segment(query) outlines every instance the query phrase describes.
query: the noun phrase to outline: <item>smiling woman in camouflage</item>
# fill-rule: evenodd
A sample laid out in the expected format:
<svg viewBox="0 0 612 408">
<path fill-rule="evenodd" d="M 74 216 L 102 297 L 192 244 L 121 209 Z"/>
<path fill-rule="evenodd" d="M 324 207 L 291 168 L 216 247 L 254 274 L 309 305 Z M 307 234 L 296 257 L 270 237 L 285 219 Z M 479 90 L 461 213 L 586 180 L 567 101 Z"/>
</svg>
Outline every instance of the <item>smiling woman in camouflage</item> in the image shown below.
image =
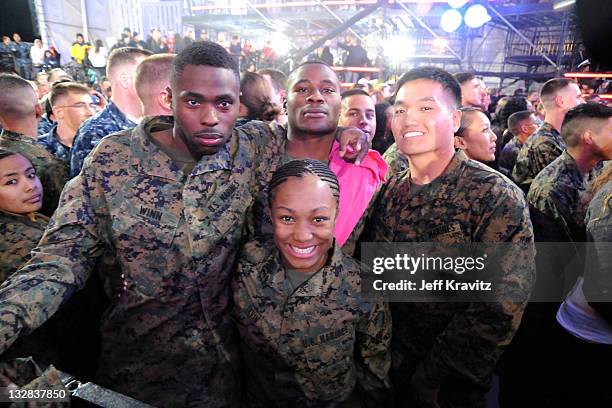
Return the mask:
<svg viewBox="0 0 612 408">
<path fill-rule="evenodd" d="M 275 242 L 253 241 L 244 246 L 233 282 L 234 310 L 239 330 L 246 371 L 246 397 L 243 405 L 256 407 L 289 406 L 310 407 L 329 406 L 359 406 L 364 398 L 380 396 L 388 387 L 387 375 L 390 364 L 390 315 L 382 301 L 367 300 L 362 296 L 359 264 L 343 253 L 334 242 L 333 233 L 338 207 L 338 182 L 334 173 L 322 162 L 305 159 L 287 162 L 275 172 L 270 183 L 270 206 Z"/>
</svg>

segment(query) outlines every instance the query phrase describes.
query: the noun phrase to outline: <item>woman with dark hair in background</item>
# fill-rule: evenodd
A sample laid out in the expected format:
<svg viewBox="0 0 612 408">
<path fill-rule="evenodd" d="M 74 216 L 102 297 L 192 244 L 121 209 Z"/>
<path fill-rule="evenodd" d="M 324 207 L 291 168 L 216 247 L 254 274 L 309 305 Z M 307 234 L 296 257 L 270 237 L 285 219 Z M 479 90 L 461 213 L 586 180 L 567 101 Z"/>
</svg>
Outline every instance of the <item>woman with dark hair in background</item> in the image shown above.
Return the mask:
<svg viewBox="0 0 612 408">
<path fill-rule="evenodd" d="M 280 112 L 280 109 L 272 103 L 273 95 L 274 91 L 268 81 L 261 75 L 251 72 L 246 72 L 242 74 L 240 84 L 240 102 L 239 117 L 235 126 L 241 126 L 252 120 L 257 120 L 267 122 L 274 121 Z"/>
<path fill-rule="evenodd" d="M 95 47 L 88 49 L 88 59 L 96 73 L 97 78 L 97 82 L 102 78 L 106 76 L 106 69 L 105 69 L 107 61 L 108 53 L 106 48 L 101 40 L 95 40 Z"/>
<path fill-rule="evenodd" d="M 459 129 L 455 133 L 455 147 L 464 151 L 468 158 L 487 164 L 495 161 L 496 157 L 496 143 L 497 137 L 491 128 L 491 124 L 486 114 L 481 109 L 472 107 L 461 107 L 461 121 Z"/>
<path fill-rule="evenodd" d="M 372 141 L 372 148 L 377 151 L 382 155 L 394 142 L 394 138 L 391 129 L 391 124 L 393 116 L 393 106 L 388 102 L 383 102 L 375 105 L 376 123 L 376 131 Z"/>
<path fill-rule="evenodd" d="M 43 191 L 41 183 L 31 162 L 23 156 L 8 150 L 0 149 L 0 235 L 2 239 L 0 243 L 0 282 L 2 282 L 27 262 L 30 257 L 30 252 L 38 243 L 43 234 L 49 219 L 38 212 L 42 206 L 43 200 Z"/>
</svg>

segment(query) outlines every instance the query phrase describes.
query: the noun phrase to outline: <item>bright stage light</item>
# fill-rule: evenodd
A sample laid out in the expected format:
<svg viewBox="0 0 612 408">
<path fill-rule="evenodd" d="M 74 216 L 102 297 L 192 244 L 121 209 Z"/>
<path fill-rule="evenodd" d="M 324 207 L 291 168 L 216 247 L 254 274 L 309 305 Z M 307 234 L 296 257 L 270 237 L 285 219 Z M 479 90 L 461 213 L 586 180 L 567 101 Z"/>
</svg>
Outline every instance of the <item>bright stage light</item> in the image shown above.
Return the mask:
<svg viewBox="0 0 612 408">
<path fill-rule="evenodd" d="M 272 46 L 278 55 L 287 55 L 290 49 L 289 40 L 285 34 L 279 31 L 275 31 L 277 32 L 272 33 L 270 38 Z"/>
<path fill-rule="evenodd" d="M 467 26 L 473 28 L 478 28 L 490 21 L 491 19 L 485 7 L 479 4 L 477 4 L 469 7 L 465 13 L 464 19 Z"/>
<path fill-rule="evenodd" d="M 456 8 L 460 8 L 464 6 L 467 2 L 469 0 L 448 0 L 448 2 L 449 6 L 456 9 Z"/>
<path fill-rule="evenodd" d="M 445 31 L 450 33 L 456 31 L 461 25 L 463 19 L 461 13 L 454 9 L 451 9 L 444 12 L 441 17 L 440 23 L 440 27 Z"/>
<path fill-rule="evenodd" d="M 435 51 L 441 52 L 442 51 L 447 47 L 449 43 L 448 40 L 447 40 L 443 38 L 437 38 L 433 40 L 432 45 Z"/>
<path fill-rule="evenodd" d="M 409 38 L 405 36 L 396 36 L 388 39 L 382 44 L 384 51 L 385 55 L 389 57 L 393 62 L 400 62 L 405 60 L 407 56 L 411 54 L 412 50 L 411 44 Z"/>
</svg>

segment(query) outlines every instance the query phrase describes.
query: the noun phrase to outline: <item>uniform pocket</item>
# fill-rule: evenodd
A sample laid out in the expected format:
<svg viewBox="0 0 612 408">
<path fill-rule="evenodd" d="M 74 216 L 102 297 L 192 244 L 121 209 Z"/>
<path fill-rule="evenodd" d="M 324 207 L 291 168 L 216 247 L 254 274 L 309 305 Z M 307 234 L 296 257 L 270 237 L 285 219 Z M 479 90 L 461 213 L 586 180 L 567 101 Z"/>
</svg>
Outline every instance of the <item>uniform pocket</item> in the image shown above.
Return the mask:
<svg viewBox="0 0 612 408">
<path fill-rule="evenodd" d="M 308 368 L 304 376 L 305 380 L 304 388 L 308 391 L 307 395 L 311 398 L 328 400 L 333 399 L 342 399 L 349 396 L 355 384 L 354 353 L 354 329 L 350 327 L 336 330 L 333 332 L 346 331 L 346 334 L 323 343 L 310 346 L 305 348 L 304 352 Z"/>
</svg>

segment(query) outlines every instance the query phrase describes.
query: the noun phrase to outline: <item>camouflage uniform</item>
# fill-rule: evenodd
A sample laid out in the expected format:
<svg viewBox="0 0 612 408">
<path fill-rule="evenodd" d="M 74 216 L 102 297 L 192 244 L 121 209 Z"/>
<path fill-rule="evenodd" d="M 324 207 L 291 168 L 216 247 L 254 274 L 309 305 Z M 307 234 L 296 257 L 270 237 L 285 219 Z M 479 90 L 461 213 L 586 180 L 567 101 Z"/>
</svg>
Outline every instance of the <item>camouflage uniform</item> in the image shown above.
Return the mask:
<svg viewBox="0 0 612 408">
<path fill-rule="evenodd" d="M 584 262 L 578 248 L 568 244 L 540 247 L 536 256 L 537 276 L 532 298 L 538 300 L 529 304 L 525 311 L 523 319 L 514 339 L 500 363 L 500 400 L 503 406 L 545 406 L 548 400 L 556 394 L 559 380 L 555 375 L 564 369 L 560 365 L 558 345 L 563 343 L 555 317 L 567 288 L 571 288 L 578 275 L 572 272 L 581 269 L 575 262 Z M 527 197 L 536 242 L 571 243 L 585 242 L 586 237 L 582 200 L 588 184 L 586 175 L 581 174 L 574 159 L 564 150 L 561 155 L 537 174 L 531 185 Z M 568 264 L 572 266 L 566 271 Z"/>
<path fill-rule="evenodd" d="M 38 135 L 42 135 L 47 133 L 52 130 L 53 127 L 56 126 L 56 123 L 50 120 L 45 116 L 47 115 L 43 115 L 40 119 L 38 125 Z"/>
<path fill-rule="evenodd" d="M 531 218 L 533 223 L 536 242 L 584 242 L 586 237 L 584 224 L 585 210 L 580 204 L 587 187 L 587 176 L 582 174 L 579 170 L 574 159 L 569 155 L 567 151 L 563 151 L 563 153 L 536 176 L 530 188 L 527 198 L 530 208 Z"/>
<path fill-rule="evenodd" d="M 48 132 L 39 136 L 38 139 L 38 143 L 43 146 L 55 157 L 59 160 L 69 165 L 70 161 L 70 154 L 71 148 L 64 145 L 60 142 L 57 136 L 57 125 L 53 125 L 52 129 Z"/>
<path fill-rule="evenodd" d="M 229 311 L 229 279 L 236 257 L 245 214 L 254 197 L 252 178 L 253 159 L 264 156 L 257 142 L 265 139 L 268 148 L 270 135 L 257 127 L 247 126 L 235 131 L 230 141 L 216 154 L 202 157 L 189 176 L 152 142 L 150 134 L 154 131 L 172 127 L 172 117 L 145 119 L 137 128 L 104 138 L 87 159 L 81 173 L 67 184 L 61 203 L 30 263 L 4 285 L 0 293 L 0 350 L 4 350 L 18 335 L 31 331 L 42 323 L 85 284 L 97 259 L 105 248 L 112 248 L 128 289 L 108 294 L 113 301 L 102 323 L 102 350 L 98 382 L 102 385 L 157 406 L 193 406 L 216 407 L 234 405 L 239 396 L 236 388 L 237 342 Z M 119 276 L 108 273 L 102 277 L 107 287 L 118 287 Z"/>
<path fill-rule="evenodd" d="M 441 406 L 466 407 L 484 407 L 484 395 L 488 390 L 493 369 L 497 360 L 517 329 L 533 280 L 533 257 L 527 254 L 523 257 L 505 257 L 500 260 L 501 274 L 493 284 L 501 301 L 489 303 L 392 303 L 393 331 L 392 353 L 393 357 L 392 380 L 397 393 L 396 403 L 405 406 L 412 397 L 409 392 L 412 375 L 417 374 L 432 386 L 439 387 L 438 401 Z M 383 189 L 373 215 L 366 228 L 365 240 L 377 242 L 441 242 L 447 244 L 477 242 L 512 242 L 532 248 L 533 234 L 526 203 L 520 190 L 505 177 L 484 165 L 468 159 L 462 151 L 457 151 L 442 175 L 428 185 L 421 186 L 411 194 L 410 173 L 406 172 L 395 175 Z M 521 303 L 512 303 L 502 299 L 509 293 L 526 300 Z"/>
<path fill-rule="evenodd" d="M 244 246 L 233 281 L 234 311 L 239 329 L 244 360 L 246 364 L 246 405 L 261 407 L 284 407 L 359 406 L 358 401 L 364 399 L 364 395 L 358 397 L 355 391 L 356 384 L 359 393 L 378 399 L 388 387 L 388 372 L 390 365 L 391 320 L 384 302 L 367 300 L 361 294 L 360 264 L 344 254 L 336 245 L 326 266 L 293 291 L 286 277 L 286 272 L 274 243 L 253 241 Z"/>
<path fill-rule="evenodd" d="M 30 252 L 38 243 L 43 234 L 49 220 L 46 216 L 36 213 L 29 216 L 10 214 L 0 210 L 0 236 L 3 238 L 0 241 L 0 282 L 4 282 L 10 275 L 16 271 L 28 261 L 30 257 Z"/>
<path fill-rule="evenodd" d="M 393 143 L 387 150 L 384 154 L 383 157 L 389 166 L 389 171 L 387 175 L 387 179 L 398 173 L 403 172 L 409 168 L 408 158 L 400 152 L 395 143 Z"/>
<path fill-rule="evenodd" d="M 70 159 L 70 177 L 73 178 L 79 173 L 87 156 L 100 141 L 104 137 L 116 132 L 132 128 L 137 125 L 127 118 L 111 100 L 108 104 L 102 111 L 97 113 L 83 123 L 78 130 L 73 142 Z"/>
<path fill-rule="evenodd" d="M 0 147 L 20 154 L 28 158 L 36 170 L 42 184 L 44 193 L 43 206 L 40 212 L 50 217 L 57 207 L 61 192 L 68 178 L 68 170 L 67 165 L 54 157 L 34 140 L 26 136 L 13 132 L 3 130 L 0 136 Z"/>
<path fill-rule="evenodd" d="M 562 153 L 565 148 L 565 144 L 560 134 L 551 124 L 544 122 L 527 140 L 519 152 L 516 161 L 512 174 L 513 179 L 526 193 L 529 189 L 529 187 L 533 180 L 542 170 Z"/>
<path fill-rule="evenodd" d="M 501 171 L 506 175 L 511 178 L 512 172 L 516 163 L 517 156 L 523 145 L 520 141 L 516 135 L 503 147 L 499 159 L 499 166 Z"/>
</svg>

